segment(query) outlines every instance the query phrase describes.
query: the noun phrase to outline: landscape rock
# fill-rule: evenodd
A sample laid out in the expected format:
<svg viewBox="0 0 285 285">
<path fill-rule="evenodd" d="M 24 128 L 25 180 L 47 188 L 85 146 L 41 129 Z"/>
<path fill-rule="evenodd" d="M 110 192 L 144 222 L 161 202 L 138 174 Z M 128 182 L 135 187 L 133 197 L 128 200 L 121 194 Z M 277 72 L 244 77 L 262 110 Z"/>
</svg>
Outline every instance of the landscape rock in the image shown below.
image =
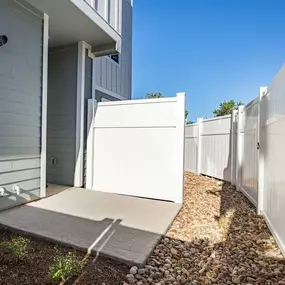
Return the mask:
<svg viewBox="0 0 285 285">
<path fill-rule="evenodd" d="M 264 285 L 270 284 L 285 285 L 285 261 L 277 245 L 269 231 L 263 218 L 256 214 L 256 210 L 241 192 L 236 191 L 235 187 L 226 182 L 216 180 L 212 178 L 185 173 L 185 186 L 183 207 L 170 228 L 166 236 L 161 240 L 143 268 L 139 269 L 132 267 L 129 274 L 126 279 L 134 284 L 153 285 L 184 285 L 224 284 Z"/>
<path fill-rule="evenodd" d="M 138 270 L 139 269 L 135 266 L 133 266 L 130 270 L 130 274 L 134 275 L 137 274 Z"/>
</svg>

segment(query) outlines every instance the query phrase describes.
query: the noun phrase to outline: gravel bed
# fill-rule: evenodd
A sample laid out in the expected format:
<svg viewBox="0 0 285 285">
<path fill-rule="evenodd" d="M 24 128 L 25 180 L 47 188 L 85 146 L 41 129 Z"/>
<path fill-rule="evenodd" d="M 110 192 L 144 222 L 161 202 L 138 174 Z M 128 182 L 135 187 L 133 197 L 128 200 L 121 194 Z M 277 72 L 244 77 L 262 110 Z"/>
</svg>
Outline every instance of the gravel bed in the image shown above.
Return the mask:
<svg viewBox="0 0 285 285">
<path fill-rule="evenodd" d="M 194 285 L 203 284 L 256 284 L 265 285 L 270 284 L 285 285 L 285 261 L 266 225 L 263 218 L 257 215 L 255 209 L 246 198 L 231 185 L 208 177 L 185 173 L 185 194 L 183 208 L 173 223 L 167 234 L 156 248 L 145 266 L 141 268 L 132 267 L 127 275 L 125 284 L 149 285 L 180 284 Z"/>
</svg>

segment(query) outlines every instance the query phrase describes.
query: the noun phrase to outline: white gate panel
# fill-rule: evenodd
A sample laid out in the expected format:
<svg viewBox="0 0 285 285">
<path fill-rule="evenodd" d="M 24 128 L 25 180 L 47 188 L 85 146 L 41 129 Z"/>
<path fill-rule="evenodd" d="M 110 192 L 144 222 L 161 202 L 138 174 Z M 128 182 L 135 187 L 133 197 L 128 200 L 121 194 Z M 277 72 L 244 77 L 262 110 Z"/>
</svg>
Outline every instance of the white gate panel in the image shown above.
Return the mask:
<svg viewBox="0 0 285 285">
<path fill-rule="evenodd" d="M 183 198 L 184 143 L 185 105 L 185 94 L 183 93 L 174 98 L 138 100 L 98 103 L 91 129 L 92 144 L 88 143 L 88 152 L 89 162 L 87 167 L 91 167 L 87 173 L 87 188 L 100 191 L 172 201 L 181 203 Z"/>
<path fill-rule="evenodd" d="M 241 190 L 243 190 L 250 200 L 256 205 L 258 197 L 258 152 L 257 148 L 258 138 L 258 123 L 259 97 L 246 105 L 242 113 L 242 121 L 243 125 L 242 127 L 241 134 L 243 138 L 244 146 L 243 144 L 242 165 L 240 175 Z"/>
</svg>

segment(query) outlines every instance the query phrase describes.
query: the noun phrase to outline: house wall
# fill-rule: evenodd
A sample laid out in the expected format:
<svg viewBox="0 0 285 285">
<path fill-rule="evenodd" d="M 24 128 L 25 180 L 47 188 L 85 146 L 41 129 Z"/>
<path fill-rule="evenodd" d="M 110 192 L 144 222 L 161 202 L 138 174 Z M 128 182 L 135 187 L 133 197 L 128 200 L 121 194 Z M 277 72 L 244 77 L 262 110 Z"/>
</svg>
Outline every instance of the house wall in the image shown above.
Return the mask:
<svg viewBox="0 0 285 285">
<path fill-rule="evenodd" d="M 47 131 L 47 182 L 51 183 L 67 185 L 73 185 L 74 181 L 75 161 L 76 125 L 77 82 L 77 68 L 78 48 L 76 43 L 74 45 L 50 51 L 49 56 L 48 89 Z M 55 164 L 52 164 L 52 158 L 55 158 Z"/>
<path fill-rule="evenodd" d="M 94 72 L 95 76 L 96 84 L 100 89 L 99 91 L 103 92 L 110 95 L 110 92 L 120 95 L 127 99 L 131 99 L 132 79 L 132 5 L 130 1 L 126 0 L 122 0 L 122 48 L 120 56 L 120 60 L 119 64 L 115 63 L 109 56 L 94 59 Z"/>
<path fill-rule="evenodd" d="M 40 197 L 40 156 L 41 134 L 41 86 L 42 64 L 42 36 L 43 22 L 42 15 L 34 9 L 32 12 L 23 6 L 24 2 L 22 0 L 20 5 L 13 1 L 9 0 L 1 0 L 0 17 L 0 35 L 6 35 L 8 38 L 8 43 L 0 47 L 0 57 L 1 61 L 0 68 L 0 187 L 5 188 L 5 193 L 4 197 L 0 197 L 0 209 L 7 208 Z M 21 190 L 20 196 L 12 189 L 15 184 L 19 186 Z"/>
</svg>

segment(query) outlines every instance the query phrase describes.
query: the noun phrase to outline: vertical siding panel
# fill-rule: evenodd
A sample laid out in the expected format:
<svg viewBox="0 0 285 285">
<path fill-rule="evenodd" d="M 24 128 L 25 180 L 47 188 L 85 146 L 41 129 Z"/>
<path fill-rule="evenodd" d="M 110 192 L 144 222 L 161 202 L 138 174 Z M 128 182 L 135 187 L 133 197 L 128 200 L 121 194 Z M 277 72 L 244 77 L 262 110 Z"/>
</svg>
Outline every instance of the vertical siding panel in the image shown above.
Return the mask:
<svg viewBox="0 0 285 285">
<path fill-rule="evenodd" d="M 102 86 L 102 58 L 100 58 L 92 60 L 94 61 L 94 72 L 96 83 L 97 85 Z"/>
<path fill-rule="evenodd" d="M 112 90 L 112 64 L 110 60 L 106 60 L 107 68 L 107 74 L 106 78 L 107 84 L 107 88 L 108 90 Z"/>
<path fill-rule="evenodd" d="M 102 58 L 101 61 L 101 87 L 105 88 L 106 90 L 107 86 L 107 60 L 106 58 Z"/>
<path fill-rule="evenodd" d="M 117 75 L 116 73 L 117 78 L 116 83 L 117 81 L 116 88 L 116 93 L 118 94 L 122 94 L 121 89 L 121 71 L 120 66 L 117 71 Z"/>
<path fill-rule="evenodd" d="M 117 88 L 117 80 L 118 66 L 114 64 L 112 64 L 111 66 L 112 72 L 111 70 L 112 74 L 112 77 L 111 75 L 112 81 L 112 91 L 115 92 L 116 92 Z"/>
<path fill-rule="evenodd" d="M 122 48 L 121 53 L 119 57 L 119 65 L 118 65 L 107 57 L 99 58 L 95 59 L 96 65 L 96 72 L 95 74 L 96 80 L 96 84 L 101 87 L 107 91 L 111 91 L 127 99 L 131 99 L 132 79 L 132 6 L 128 0 L 119 0 L 119 5 L 121 9 L 122 18 L 117 21 L 121 21 L 121 25 L 119 24 L 121 30 L 122 40 Z M 101 63 L 101 68 L 97 68 L 100 64 L 97 62 Z M 100 75 L 97 74 L 100 72 Z"/>
</svg>

